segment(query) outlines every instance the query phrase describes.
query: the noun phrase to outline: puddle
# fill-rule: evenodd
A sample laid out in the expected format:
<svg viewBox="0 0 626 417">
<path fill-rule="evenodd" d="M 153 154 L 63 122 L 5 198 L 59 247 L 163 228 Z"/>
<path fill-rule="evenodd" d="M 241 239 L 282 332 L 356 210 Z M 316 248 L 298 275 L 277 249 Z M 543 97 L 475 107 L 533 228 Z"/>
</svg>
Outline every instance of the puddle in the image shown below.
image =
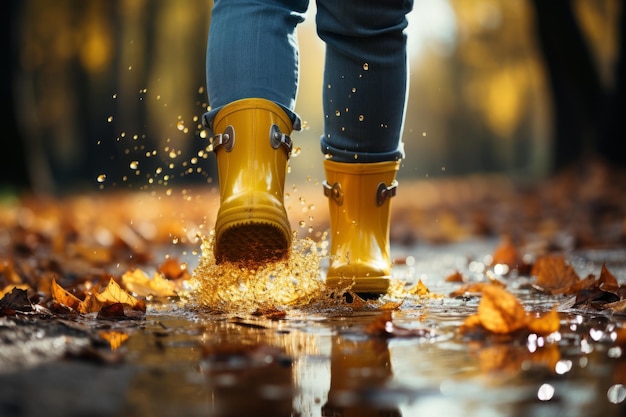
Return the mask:
<svg viewBox="0 0 626 417">
<path fill-rule="evenodd" d="M 622 416 L 626 411 L 626 360 L 611 334 L 619 320 L 598 314 L 585 316 L 573 311 L 561 311 L 561 332 L 547 337 L 529 336 L 523 339 L 488 338 L 471 340 L 457 331 L 467 316 L 475 312 L 477 300 L 444 298 L 407 302 L 392 312 L 393 323 L 405 329 L 427 329 L 429 333 L 410 337 L 373 337 L 364 331 L 382 312 L 288 307 L 284 317 L 277 319 L 230 311 L 223 313 L 173 304 L 150 309 L 144 325 L 134 331 L 121 348 L 127 351 L 128 365 L 136 369 L 127 395 L 124 416 L 146 415 L 227 416 L 245 415 L 274 416 L 420 416 L 430 415 L 497 416 L 553 415 L 576 416 Z M 445 293 L 451 286 L 443 280 L 450 269 L 466 268 L 468 251 L 489 253 L 491 248 L 475 246 L 412 249 L 415 263 L 395 266 L 394 273 L 414 280 L 421 279 L 432 290 Z M 528 308 L 540 311 L 554 305 L 555 298 L 530 294 L 522 284 L 516 293 Z"/>
</svg>

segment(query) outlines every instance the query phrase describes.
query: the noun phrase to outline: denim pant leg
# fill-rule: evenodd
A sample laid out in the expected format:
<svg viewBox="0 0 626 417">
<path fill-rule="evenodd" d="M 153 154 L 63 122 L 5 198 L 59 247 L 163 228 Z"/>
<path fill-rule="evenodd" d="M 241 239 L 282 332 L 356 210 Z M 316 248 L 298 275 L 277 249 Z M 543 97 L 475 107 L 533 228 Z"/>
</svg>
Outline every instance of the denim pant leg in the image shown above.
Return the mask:
<svg viewBox="0 0 626 417">
<path fill-rule="evenodd" d="M 211 130 L 214 116 L 225 105 L 242 98 L 262 98 L 273 101 L 285 109 L 294 124 L 294 129 L 299 130 L 300 120 L 294 112 L 298 82 L 298 48 L 295 28 L 303 19 L 308 6 L 308 0 L 215 0 L 210 24 L 206 57 L 207 89 L 211 110 L 203 116 L 203 123 Z"/>
<path fill-rule="evenodd" d="M 318 34 L 326 45 L 326 51 L 323 92 L 324 114 L 324 134 L 321 139 L 322 152 L 337 162 L 375 162 L 395 160 L 403 157 L 401 138 L 407 97 L 408 76 L 405 29 L 407 25 L 406 15 L 412 8 L 413 0 L 317 0 L 317 12 L 316 21 Z"/>
</svg>

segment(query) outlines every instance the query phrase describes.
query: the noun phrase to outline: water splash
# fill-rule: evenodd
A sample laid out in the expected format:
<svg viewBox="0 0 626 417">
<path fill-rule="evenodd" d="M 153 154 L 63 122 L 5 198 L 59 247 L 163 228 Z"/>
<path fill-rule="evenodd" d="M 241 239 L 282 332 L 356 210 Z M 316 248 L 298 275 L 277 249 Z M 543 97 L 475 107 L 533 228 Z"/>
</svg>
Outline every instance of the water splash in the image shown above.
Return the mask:
<svg viewBox="0 0 626 417">
<path fill-rule="evenodd" d="M 199 264 L 192 275 L 194 290 L 192 297 L 201 306 L 220 312 L 252 312 L 258 309 L 271 308 L 286 308 L 295 306 L 302 307 L 326 298 L 327 289 L 320 275 L 320 255 L 315 243 L 309 239 L 293 239 L 290 254 L 287 260 L 267 263 L 251 269 L 239 264 L 226 262 L 216 265 L 213 252 L 214 235 L 202 236 L 202 253 Z"/>
</svg>

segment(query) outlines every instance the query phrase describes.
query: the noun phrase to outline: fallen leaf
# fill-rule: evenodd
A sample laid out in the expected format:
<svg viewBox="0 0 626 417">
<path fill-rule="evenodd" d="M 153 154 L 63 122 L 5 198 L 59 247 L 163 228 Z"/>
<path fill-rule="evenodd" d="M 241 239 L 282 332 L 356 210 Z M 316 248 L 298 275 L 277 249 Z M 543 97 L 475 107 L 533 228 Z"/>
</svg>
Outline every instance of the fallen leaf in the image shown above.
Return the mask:
<svg viewBox="0 0 626 417">
<path fill-rule="evenodd" d="M 96 299 L 103 305 L 108 305 L 118 303 L 125 305 L 133 309 L 145 312 L 146 308 L 145 303 L 134 297 L 119 286 L 119 285 L 115 280 L 111 278 L 107 286 L 102 292 L 95 294 Z"/>
<path fill-rule="evenodd" d="M 568 294 L 575 290 L 575 286 L 580 283 L 580 278 L 572 266 L 566 263 L 564 258 L 559 256 L 547 256 L 538 259 L 532 269 L 531 274 L 537 277 L 534 287 L 543 292 L 554 295 L 559 294 Z"/>
<path fill-rule="evenodd" d="M 447 276 L 445 279 L 446 282 L 464 282 L 463 274 L 458 271 L 455 271 L 455 272 Z"/>
<path fill-rule="evenodd" d="M 75 311 L 80 311 L 81 300 L 61 287 L 56 281 L 55 279 L 52 279 L 51 286 L 51 291 L 52 299 L 60 304 L 70 308 Z"/>
<path fill-rule="evenodd" d="M 525 309 L 521 303 L 515 296 L 504 289 L 497 286 L 487 285 L 482 288 L 482 297 L 478 307 L 478 314 L 481 323 L 484 328 L 493 333 L 508 334 L 518 330 L 526 326 L 528 322 Z"/>
<path fill-rule="evenodd" d="M 533 333 L 544 336 L 555 332 L 560 329 L 560 318 L 558 313 L 555 309 L 549 310 L 549 312 L 534 318 L 530 319 L 528 323 L 528 330 Z"/>
<path fill-rule="evenodd" d="M 457 297 L 469 295 L 478 293 L 482 292 L 483 288 L 486 287 L 499 286 L 504 288 L 504 284 L 499 281 L 493 281 L 489 282 L 472 282 L 465 284 L 456 290 L 450 293 L 450 297 Z"/>
<path fill-rule="evenodd" d="M 267 307 L 263 308 L 259 308 L 252 313 L 253 316 L 263 316 L 269 319 L 276 320 L 283 319 L 287 316 L 286 311 L 279 309 L 275 307 Z"/>
<path fill-rule="evenodd" d="M 128 290 L 137 296 L 142 297 L 154 296 L 161 297 L 176 296 L 177 294 L 174 282 L 166 279 L 159 273 L 155 273 L 151 279 L 142 269 L 136 269 L 134 270 L 125 272 L 121 278 L 124 285 Z"/>
<path fill-rule="evenodd" d="M 510 270 L 518 269 L 522 261 L 521 256 L 517 248 L 514 244 L 510 236 L 506 235 L 502 239 L 500 243 L 495 249 L 492 255 L 492 260 L 491 265 L 502 264 L 507 265 Z"/>
<path fill-rule="evenodd" d="M 18 288 L 14 288 L 11 292 L 6 293 L 0 300 L 0 316 L 5 315 L 11 315 L 17 312 L 29 312 L 33 310 L 33 305 L 27 295 L 27 290 Z"/>
<path fill-rule="evenodd" d="M 181 279 L 186 279 L 190 277 L 189 271 L 186 263 L 181 262 L 175 258 L 169 257 L 158 267 L 157 271 L 164 275 L 166 278 L 174 280 Z"/>
<path fill-rule="evenodd" d="M 472 331 L 483 329 L 493 334 L 508 335 L 523 330 L 541 335 L 547 335 L 560 330 L 560 319 L 558 313 L 554 309 L 547 313 L 539 316 L 530 315 L 516 297 L 505 289 L 495 285 L 486 285 L 481 287 L 482 297 L 477 309 L 477 313 L 468 317 L 462 326 L 461 331 L 466 334 Z"/>
</svg>

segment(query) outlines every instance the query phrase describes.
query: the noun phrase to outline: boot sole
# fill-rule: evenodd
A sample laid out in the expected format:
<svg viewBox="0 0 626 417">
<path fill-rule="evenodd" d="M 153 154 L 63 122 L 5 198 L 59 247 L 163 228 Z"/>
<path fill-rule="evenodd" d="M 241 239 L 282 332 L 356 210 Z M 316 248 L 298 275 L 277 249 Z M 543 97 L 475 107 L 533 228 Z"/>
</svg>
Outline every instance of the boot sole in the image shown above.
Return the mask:
<svg viewBox="0 0 626 417">
<path fill-rule="evenodd" d="M 215 259 L 218 264 L 225 261 L 252 264 L 276 261 L 287 258 L 290 246 L 290 228 L 285 213 L 273 207 L 265 206 L 250 207 L 242 206 L 234 208 L 226 209 L 218 214 L 216 225 Z"/>
<path fill-rule="evenodd" d="M 386 276 L 379 277 L 356 277 L 352 278 L 344 277 L 326 277 L 326 283 L 327 287 L 336 288 L 351 286 L 350 290 L 355 293 L 360 294 L 369 294 L 376 295 L 385 294 L 389 287 L 390 279 Z"/>
</svg>

